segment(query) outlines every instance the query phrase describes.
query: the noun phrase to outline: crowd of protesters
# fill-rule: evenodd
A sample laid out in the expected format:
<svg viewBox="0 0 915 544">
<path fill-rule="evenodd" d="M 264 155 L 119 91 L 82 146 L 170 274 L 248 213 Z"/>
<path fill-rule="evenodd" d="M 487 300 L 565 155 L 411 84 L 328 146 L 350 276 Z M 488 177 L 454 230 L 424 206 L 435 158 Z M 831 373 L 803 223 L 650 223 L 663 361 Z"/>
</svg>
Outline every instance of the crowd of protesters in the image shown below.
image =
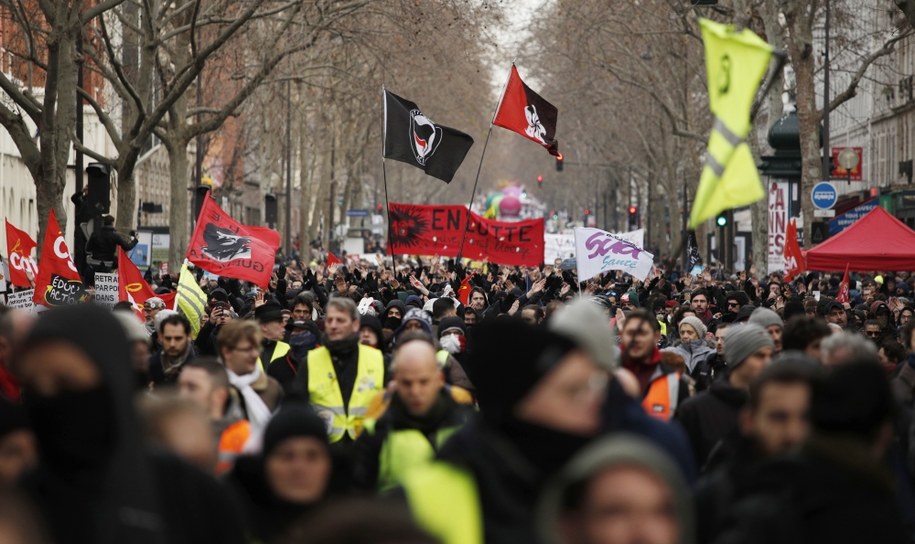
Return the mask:
<svg viewBox="0 0 915 544">
<path fill-rule="evenodd" d="M 528 543 L 595 544 L 911 542 L 915 536 L 915 319 L 909 272 L 852 273 L 847 302 L 839 302 L 841 274 L 809 273 L 785 282 L 781 274 L 704 272 L 694 277 L 660 265 L 644 283 L 616 271 L 582 283 L 560 261 L 534 268 L 381 256 L 330 267 L 321 262 L 279 261 L 267 289 L 197 273 L 208 302 L 199 326 L 155 296 L 143 302 L 143 319 L 125 302 L 111 310 L 89 303 L 32 313 L 4 308 L 0 322 L 0 541 L 14 543 L 293 543 Z M 160 296 L 175 290 L 174 278 L 149 277 Z"/>
</svg>

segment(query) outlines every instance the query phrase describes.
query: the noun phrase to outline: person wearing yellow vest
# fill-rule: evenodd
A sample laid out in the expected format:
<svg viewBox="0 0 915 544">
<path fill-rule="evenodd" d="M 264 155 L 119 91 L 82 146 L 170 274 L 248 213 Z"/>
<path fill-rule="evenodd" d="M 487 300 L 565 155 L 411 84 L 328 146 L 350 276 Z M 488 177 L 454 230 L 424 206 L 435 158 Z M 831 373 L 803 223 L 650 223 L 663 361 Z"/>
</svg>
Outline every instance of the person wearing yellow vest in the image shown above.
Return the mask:
<svg viewBox="0 0 915 544">
<path fill-rule="evenodd" d="M 535 542 L 533 519 L 537 499 L 546 482 L 580 449 L 601 431 L 601 408 L 610 374 L 600 367 L 588 350 L 563 334 L 508 318 L 485 322 L 476 327 L 470 348 L 474 371 L 471 376 L 477 388 L 481 416 L 454 434 L 440 451 L 437 461 L 409 471 L 404 479 L 403 489 L 407 502 L 419 525 L 445 544 L 465 544 Z"/>
<path fill-rule="evenodd" d="M 383 390 L 388 380 L 382 354 L 379 350 L 359 343 L 360 321 L 356 305 L 350 298 L 335 296 L 328 300 L 326 307 L 324 343 L 321 347 L 311 350 L 299 369 L 292 387 L 293 395 L 308 400 L 325 425 L 330 442 L 339 453 L 349 453 L 350 447 L 362 431 L 367 410 L 373 398 Z"/>
<path fill-rule="evenodd" d="M 299 364 L 292 352 L 290 345 L 283 341 L 286 331 L 283 322 L 282 308 L 277 302 L 269 301 L 255 308 L 254 315 L 260 326 L 262 336 L 260 360 L 268 375 L 279 381 L 285 391 L 289 391 L 297 371 Z"/>
<path fill-rule="evenodd" d="M 251 433 L 249 422 L 241 416 L 240 408 L 233 406 L 230 384 L 225 368 L 212 358 L 200 358 L 188 362 L 184 365 L 178 378 L 179 396 L 190 400 L 205 410 L 213 426 L 218 442 L 217 447 L 218 459 L 216 467 L 216 475 L 222 475 L 232 468 L 235 460 L 241 453 Z"/>
<path fill-rule="evenodd" d="M 356 442 L 355 479 L 359 487 L 387 491 L 399 485 L 408 471 L 432 461 L 438 451 L 456 430 L 460 428 L 471 412 L 468 408 L 457 403 L 446 390 L 443 372 L 436 359 L 436 348 L 430 336 L 420 332 L 408 332 L 401 336 L 394 354 L 391 371 L 395 389 L 386 412 L 379 419 L 366 421 L 365 430 Z"/>
</svg>

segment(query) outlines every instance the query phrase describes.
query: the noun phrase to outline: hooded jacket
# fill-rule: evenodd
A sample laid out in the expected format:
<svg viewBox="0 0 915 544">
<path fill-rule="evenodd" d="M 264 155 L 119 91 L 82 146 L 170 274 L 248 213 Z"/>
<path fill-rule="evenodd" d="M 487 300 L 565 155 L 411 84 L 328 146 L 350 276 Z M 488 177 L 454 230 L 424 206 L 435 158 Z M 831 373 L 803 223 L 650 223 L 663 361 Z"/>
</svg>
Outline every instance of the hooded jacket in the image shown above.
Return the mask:
<svg viewBox="0 0 915 544">
<path fill-rule="evenodd" d="M 77 305 L 50 310 L 37 323 L 24 342 L 19 358 L 27 357 L 35 348 L 54 342 L 60 342 L 81 352 L 99 372 L 101 383 L 90 390 L 64 391 L 49 397 L 25 390 L 25 402 L 38 442 L 40 465 L 28 478 L 23 488 L 33 497 L 57 543 L 153 543 L 242 542 L 242 528 L 237 522 L 235 504 L 228 499 L 221 485 L 210 477 L 172 456 L 147 452 L 142 444 L 132 399 L 133 379 L 129 365 L 129 345 L 123 330 L 110 311 L 91 305 Z"/>
<path fill-rule="evenodd" d="M 695 527 L 690 489 L 679 470 L 663 452 L 650 443 L 637 436 L 621 433 L 592 443 L 573 458 L 550 482 L 542 494 L 535 519 L 540 540 L 543 544 L 557 544 L 563 541 L 559 533 L 560 520 L 569 508 L 575 510 L 581 506 L 565 504 L 576 488 L 584 490 L 587 482 L 609 469 L 620 467 L 637 467 L 650 473 L 669 487 L 673 499 L 679 532 L 678 544 L 692 544 L 695 540 Z"/>
<path fill-rule="evenodd" d="M 688 374 L 692 376 L 695 368 L 712 354 L 715 353 L 715 349 L 711 347 L 702 339 L 685 342 L 679 344 L 671 347 L 665 348 L 665 351 L 671 351 L 682 356 L 684 360 Z"/>
</svg>

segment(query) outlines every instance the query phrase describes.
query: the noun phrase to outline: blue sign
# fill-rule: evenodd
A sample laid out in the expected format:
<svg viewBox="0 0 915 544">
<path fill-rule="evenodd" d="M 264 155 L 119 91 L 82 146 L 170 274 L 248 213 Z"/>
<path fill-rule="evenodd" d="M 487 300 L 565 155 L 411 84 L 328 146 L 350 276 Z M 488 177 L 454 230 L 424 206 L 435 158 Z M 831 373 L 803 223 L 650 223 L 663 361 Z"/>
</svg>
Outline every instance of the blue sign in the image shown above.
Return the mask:
<svg viewBox="0 0 915 544">
<path fill-rule="evenodd" d="M 838 194 L 832 183 L 824 181 L 816 184 L 813 188 L 811 194 L 812 202 L 815 207 L 819 209 L 830 209 L 834 207 L 838 199 Z"/>
<path fill-rule="evenodd" d="M 369 217 L 369 210 L 365 209 L 350 209 L 345 212 L 348 217 Z"/>
<path fill-rule="evenodd" d="M 830 237 L 837 234 L 878 206 L 879 202 L 878 198 L 873 198 L 830 220 L 828 225 Z"/>
</svg>

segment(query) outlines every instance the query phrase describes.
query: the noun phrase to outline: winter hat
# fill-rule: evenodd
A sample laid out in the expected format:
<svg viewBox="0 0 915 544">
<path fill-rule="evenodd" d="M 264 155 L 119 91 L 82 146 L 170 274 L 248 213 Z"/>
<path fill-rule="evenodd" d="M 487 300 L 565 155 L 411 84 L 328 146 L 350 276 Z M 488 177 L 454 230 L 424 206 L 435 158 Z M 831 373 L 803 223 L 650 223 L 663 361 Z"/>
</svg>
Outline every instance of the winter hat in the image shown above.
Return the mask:
<svg viewBox="0 0 915 544">
<path fill-rule="evenodd" d="M 406 307 L 410 307 L 410 306 L 414 307 L 418 309 L 422 309 L 423 305 L 422 299 L 416 295 L 408 295 L 404 303 Z"/>
<path fill-rule="evenodd" d="M 803 315 L 806 313 L 804 303 L 797 299 L 793 299 L 786 302 L 784 308 L 784 320 L 786 321 L 792 317 L 796 315 Z"/>
<path fill-rule="evenodd" d="M 395 332 L 395 336 L 399 335 L 404 329 L 406 324 L 410 321 L 419 321 L 422 328 L 426 333 L 431 335 L 432 327 L 431 319 L 426 312 L 419 308 L 411 308 L 407 312 L 402 321 L 401 324 Z"/>
<path fill-rule="evenodd" d="M 155 330 L 158 331 L 161 327 L 161 323 L 167 318 L 173 315 L 179 315 L 179 312 L 174 310 L 165 309 L 160 311 L 155 317 L 154 320 Z"/>
<path fill-rule="evenodd" d="M 165 308 L 165 302 L 161 298 L 157 297 L 150 297 L 145 300 L 144 305 L 145 308 L 154 309 L 160 309 Z"/>
<path fill-rule="evenodd" d="M 375 333 L 380 343 L 384 343 L 384 338 L 381 321 L 377 317 L 370 315 L 362 315 L 360 319 L 360 328 L 368 327 Z"/>
<path fill-rule="evenodd" d="M 768 328 L 769 326 L 776 325 L 783 328 L 783 322 L 780 316 L 774 311 L 768 308 L 760 307 L 753 311 L 748 321 L 748 323 L 759 325 L 764 328 Z"/>
<path fill-rule="evenodd" d="M 691 315 L 682 318 L 680 322 L 681 327 L 684 324 L 691 326 L 695 330 L 697 334 L 699 339 L 704 339 L 707 331 L 707 328 L 698 317 L 692 316 Z"/>
<path fill-rule="evenodd" d="M 254 309 L 255 319 L 262 324 L 278 321 L 282 321 L 283 317 L 282 312 L 282 308 L 277 302 L 267 302 Z"/>
<path fill-rule="evenodd" d="M 438 334 L 440 339 L 443 333 L 451 329 L 460 329 L 462 334 L 466 334 L 466 328 L 462 318 L 455 316 L 450 316 L 442 319 L 439 323 Z"/>
<path fill-rule="evenodd" d="M 640 306 L 640 302 L 639 297 L 636 290 L 633 288 L 628 291 L 627 294 L 628 295 L 630 304 L 638 309 Z"/>
<path fill-rule="evenodd" d="M 870 439 L 882 423 L 892 419 L 895 409 L 892 393 L 884 372 L 880 366 L 871 362 L 853 361 L 831 369 L 824 379 L 814 382 L 812 391 L 811 410 L 811 420 L 816 430 L 821 432 L 850 433 Z"/>
<path fill-rule="evenodd" d="M 743 362 L 758 350 L 764 347 L 770 347 L 774 348 L 774 344 L 768 332 L 758 324 L 749 323 L 729 329 L 725 337 L 725 358 L 731 370 Z"/>
<path fill-rule="evenodd" d="M 129 342 L 149 342 L 150 337 L 144 325 L 133 312 L 123 311 L 114 311 L 113 314 L 118 320 L 121 325 L 124 329 Z"/>
<path fill-rule="evenodd" d="M 276 447 L 284 440 L 295 437 L 310 437 L 318 439 L 324 445 L 329 447 L 327 431 L 328 426 L 315 412 L 309 405 L 301 403 L 291 403 L 286 405 L 269 420 L 264 433 L 262 453 L 264 457 L 269 456 Z"/>
<path fill-rule="evenodd" d="M 563 357 L 576 347 L 571 340 L 542 327 L 530 325 L 516 319 L 497 319 L 482 322 L 475 327 L 469 345 L 469 365 L 464 366 L 475 388 L 484 420 L 497 425 L 512 419 L 513 409 L 543 377 L 547 375 Z"/>
<path fill-rule="evenodd" d="M 589 297 L 577 299 L 571 303 L 557 310 L 551 317 L 549 324 L 549 329 L 571 339 L 590 354 L 593 359 L 603 367 L 607 369 L 612 369 L 618 366 L 618 349 L 615 335 L 609 324 L 608 317 L 601 307 L 593 303 Z"/>
<path fill-rule="evenodd" d="M 746 322 L 752 314 L 756 309 L 756 307 L 750 304 L 746 304 L 741 307 L 735 319 L 735 322 Z"/>
</svg>

